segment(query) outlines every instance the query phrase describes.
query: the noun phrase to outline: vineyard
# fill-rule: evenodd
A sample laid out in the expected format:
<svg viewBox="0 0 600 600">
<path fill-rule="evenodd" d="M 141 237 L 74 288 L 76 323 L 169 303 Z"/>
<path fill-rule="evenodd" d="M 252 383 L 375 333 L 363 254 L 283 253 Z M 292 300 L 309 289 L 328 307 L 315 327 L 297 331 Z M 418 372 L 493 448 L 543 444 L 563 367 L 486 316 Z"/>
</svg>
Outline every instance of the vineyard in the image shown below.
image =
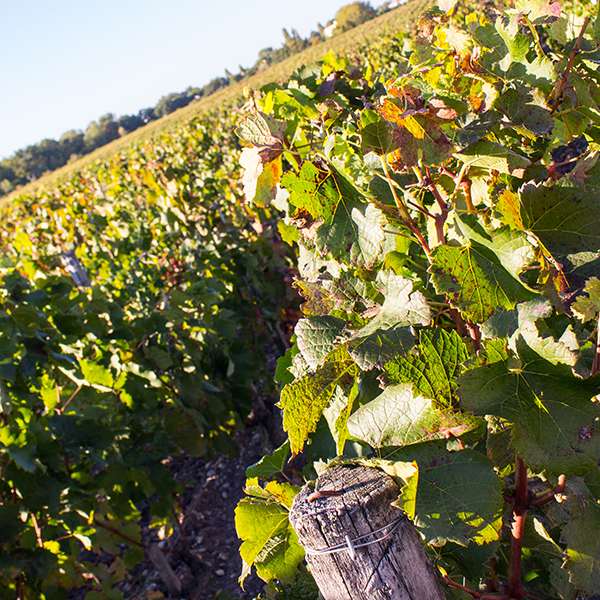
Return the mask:
<svg viewBox="0 0 600 600">
<path fill-rule="evenodd" d="M 233 433 L 242 429 L 259 396 L 279 391 L 287 442 L 247 470 L 246 496 L 236 510 L 243 579 L 254 569 L 266 583 L 266 598 L 318 598 L 318 592 L 303 562 L 305 553 L 287 517 L 296 493 L 329 466 L 355 464 L 385 471 L 401 485 L 396 504 L 419 529 L 447 598 L 535 598 L 573 600 L 600 592 L 600 376 L 600 223 L 598 201 L 600 190 L 600 20 L 587 4 L 516 0 L 511 8 L 444 0 L 415 19 L 415 30 L 301 67 L 285 83 L 247 89 L 243 107 L 211 112 L 89 167 L 51 188 L 15 198 L 2 207 L 0 379 L 0 599 L 34 599 L 123 599 L 118 585 L 144 556 L 143 519 L 164 539 L 178 527 L 182 487 L 167 468 L 170 456 L 234 453 Z M 266 366 L 273 351 L 280 355 L 274 381 Z"/>
</svg>

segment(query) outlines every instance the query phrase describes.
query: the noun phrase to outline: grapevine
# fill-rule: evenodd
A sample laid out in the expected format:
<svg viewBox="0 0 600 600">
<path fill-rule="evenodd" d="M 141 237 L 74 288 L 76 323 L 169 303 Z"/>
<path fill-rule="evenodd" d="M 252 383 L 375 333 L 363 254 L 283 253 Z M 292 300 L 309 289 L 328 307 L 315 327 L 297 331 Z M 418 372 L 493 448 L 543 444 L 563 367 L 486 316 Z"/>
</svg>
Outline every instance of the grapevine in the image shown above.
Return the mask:
<svg viewBox="0 0 600 600">
<path fill-rule="evenodd" d="M 268 211 L 243 207 L 237 162 L 240 145 L 231 130 L 238 116 L 232 112 L 205 116 L 181 128 L 93 166 L 54 188 L 18 198 L 3 208 L 0 281 L 0 598 L 61 599 L 71 589 L 82 588 L 87 600 L 123 598 L 117 584 L 127 576 L 127 570 L 143 559 L 148 539 L 142 539 L 141 516 L 149 517 L 151 530 L 165 537 L 178 525 L 180 484 L 176 484 L 168 467 L 169 457 L 184 451 L 196 456 L 235 451 L 232 435 L 244 425 L 254 399 L 253 385 L 260 382 L 269 389 L 264 352 L 292 301 L 285 293 L 290 260 L 275 238 Z M 73 250 L 90 284 L 78 287 L 63 267 L 62 255 Z"/>
<path fill-rule="evenodd" d="M 243 153 L 247 200 L 284 211 L 278 226 L 283 240 L 299 245 L 298 290 L 305 300 L 292 347 L 277 365 L 287 443 L 248 471 L 247 495 L 236 509 L 245 577 L 252 567 L 273 586 L 292 582 L 305 554 L 285 516 L 296 491 L 328 464 L 349 460 L 383 469 L 397 478 L 402 487 L 397 503 L 415 523 L 427 545 L 448 598 L 583 598 L 600 591 L 599 391 L 600 223 L 598 216 L 600 119 L 600 19 L 578 3 L 571 9 L 551 0 L 516 0 L 513 5 L 473 11 L 470 4 L 445 0 L 419 17 L 416 34 L 394 44 L 401 52 L 394 76 L 383 72 L 377 51 L 346 58 L 329 55 L 316 66 L 304 67 L 282 86 L 271 85 L 253 94 L 254 103 L 237 133 L 248 144 Z M 301 475 L 288 469 L 288 457 L 303 453 L 307 465 Z"/>
</svg>

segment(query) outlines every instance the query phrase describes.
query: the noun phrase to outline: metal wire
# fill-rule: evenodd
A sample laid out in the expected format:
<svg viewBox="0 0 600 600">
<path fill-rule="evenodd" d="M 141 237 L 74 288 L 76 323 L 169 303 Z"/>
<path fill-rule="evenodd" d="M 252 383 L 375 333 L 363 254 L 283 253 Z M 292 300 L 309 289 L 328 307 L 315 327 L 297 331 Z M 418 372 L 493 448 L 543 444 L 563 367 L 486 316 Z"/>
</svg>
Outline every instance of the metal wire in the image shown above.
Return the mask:
<svg viewBox="0 0 600 600">
<path fill-rule="evenodd" d="M 356 556 L 356 549 L 377 543 L 389 537 L 407 517 L 404 515 L 390 523 L 383 526 L 376 530 L 353 539 L 346 535 L 344 542 L 329 548 L 319 549 L 314 549 L 303 546 L 306 553 L 312 555 L 324 555 L 339 552 L 348 551 L 350 557 L 354 560 Z M 354 543 L 377 534 L 389 528 L 389 531 L 382 536 L 368 542 L 358 544 Z"/>
</svg>

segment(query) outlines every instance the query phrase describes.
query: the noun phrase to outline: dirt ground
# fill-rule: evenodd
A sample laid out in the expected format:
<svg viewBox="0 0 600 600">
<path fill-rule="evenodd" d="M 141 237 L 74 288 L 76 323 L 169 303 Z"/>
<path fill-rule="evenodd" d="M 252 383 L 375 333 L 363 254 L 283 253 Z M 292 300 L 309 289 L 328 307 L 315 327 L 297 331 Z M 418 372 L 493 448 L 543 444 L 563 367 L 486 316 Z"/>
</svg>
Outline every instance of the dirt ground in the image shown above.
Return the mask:
<svg viewBox="0 0 600 600">
<path fill-rule="evenodd" d="M 134 568 L 126 581 L 119 586 L 127 600 L 157 600 L 161 598 L 172 600 L 252 600 L 263 590 L 264 584 L 254 573 L 245 580 L 243 591 L 237 581 L 241 572 L 240 543 L 235 530 L 234 513 L 238 501 L 244 496 L 245 470 L 282 442 L 284 438 L 279 422 L 272 422 L 278 410 L 271 405 L 261 419 L 251 419 L 247 428 L 235 436 L 239 451 L 237 458 L 218 455 L 212 460 L 183 455 L 172 458 L 170 466 L 177 480 L 186 483 L 186 489 L 181 498 L 184 516 L 179 527 L 169 538 L 157 543 L 164 557 L 182 586 L 181 595 L 170 591 L 164 569 L 157 569 L 149 558 Z"/>
</svg>

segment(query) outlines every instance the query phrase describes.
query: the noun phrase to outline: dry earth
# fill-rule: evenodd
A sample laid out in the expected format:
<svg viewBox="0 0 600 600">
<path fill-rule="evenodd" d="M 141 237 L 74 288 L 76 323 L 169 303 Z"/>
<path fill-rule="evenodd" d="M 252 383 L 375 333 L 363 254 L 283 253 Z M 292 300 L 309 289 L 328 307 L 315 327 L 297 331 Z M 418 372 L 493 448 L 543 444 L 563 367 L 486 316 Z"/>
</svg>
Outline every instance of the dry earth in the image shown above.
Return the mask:
<svg viewBox="0 0 600 600">
<path fill-rule="evenodd" d="M 235 507 L 244 494 L 245 469 L 274 448 L 266 428 L 262 425 L 253 425 L 236 435 L 239 451 L 237 458 L 218 455 L 212 461 L 183 455 L 173 458 L 170 465 L 177 480 L 186 483 L 186 490 L 182 496 L 183 516 L 180 526 L 168 539 L 161 541 L 151 539 L 149 527 L 144 530 L 146 543 L 156 541 L 168 563 L 182 586 L 182 594 L 170 593 L 165 571 L 159 572 L 148 558 L 133 570 L 121 589 L 127 600 L 157 600 L 161 598 L 172 600 L 183 598 L 187 600 L 249 600 L 255 598 L 263 588 L 264 583 L 254 575 L 247 578 L 242 591 L 237 581 L 242 568 L 239 553 L 240 541 L 236 534 L 234 520 Z"/>
</svg>

